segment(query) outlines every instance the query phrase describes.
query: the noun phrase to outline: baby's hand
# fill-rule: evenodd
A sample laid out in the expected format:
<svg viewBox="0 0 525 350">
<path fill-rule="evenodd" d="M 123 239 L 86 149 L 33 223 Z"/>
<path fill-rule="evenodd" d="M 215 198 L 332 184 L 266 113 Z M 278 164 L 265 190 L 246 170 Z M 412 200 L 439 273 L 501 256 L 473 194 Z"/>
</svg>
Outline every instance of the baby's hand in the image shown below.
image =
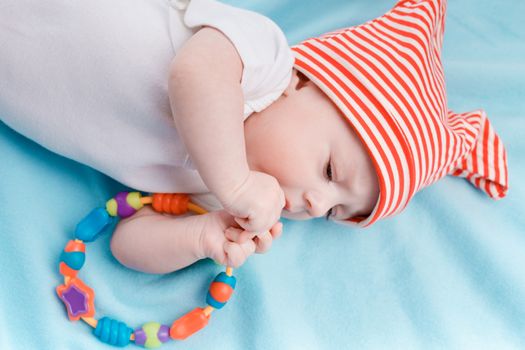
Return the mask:
<svg viewBox="0 0 525 350">
<path fill-rule="evenodd" d="M 249 233 L 237 227 L 233 217 L 225 211 L 217 211 L 206 214 L 208 216 L 201 234 L 201 250 L 204 257 L 208 257 L 223 265 L 227 265 L 236 268 L 242 265 L 251 254 L 256 253 L 262 253 L 268 250 L 271 246 L 273 239 L 279 237 L 282 231 L 282 223 L 277 223 L 270 232 L 265 232 L 258 237 L 254 237 Z"/>
<path fill-rule="evenodd" d="M 264 173 L 255 171 L 250 171 L 249 175 L 242 185 L 227 198 L 222 200 L 225 210 L 235 217 L 235 221 L 246 231 L 257 233 L 263 233 L 269 231 L 278 221 L 285 203 L 284 193 L 276 179 L 274 177 Z"/>
<path fill-rule="evenodd" d="M 270 249 L 274 239 L 278 238 L 282 233 L 282 223 L 278 222 L 269 231 L 265 231 L 264 233 L 256 235 L 255 234 L 236 227 L 230 227 L 226 229 L 225 234 L 226 238 L 230 241 L 226 245 L 225 250 L 229 257 L 236 254 L 239 246 L 251 240 L 255 243 L 255 253 L 264 253 Z"/>
</svg>

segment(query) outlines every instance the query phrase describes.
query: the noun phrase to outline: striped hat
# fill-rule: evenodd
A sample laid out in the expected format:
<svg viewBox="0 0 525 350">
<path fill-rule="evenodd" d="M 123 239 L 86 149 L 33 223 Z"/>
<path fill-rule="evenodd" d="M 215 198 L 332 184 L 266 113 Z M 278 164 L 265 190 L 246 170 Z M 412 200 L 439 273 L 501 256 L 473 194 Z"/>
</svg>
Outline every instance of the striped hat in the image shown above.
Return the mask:
<svg viewBox="0 0 525 350">
<path fill-rule="evenodd" d="M 433 183 L 447 174 L 464 177 L 495 200 L 505 196 L 508 188 L 507 159 L 505 149 L 499 137 L 495 132 L 484 111 L 480 110 L 458 114 L 447 109 L 444 75 L 441 59 L 446 4 L 446 0 L 402 0 L 383 16 L 360 25 L 331 32 L 316 38 L 312 38 L 292 47 L 295 58 L 295 68 L 315 83 L 335 104 L 344 114 L 366 148 L 374 164 L 378 177 L 380 193 L 376 206 L 368 218 L 353 218 L 349 220 L 366 227 L 380 219 L 400 212 L 418 190 Z"/>
</svg>

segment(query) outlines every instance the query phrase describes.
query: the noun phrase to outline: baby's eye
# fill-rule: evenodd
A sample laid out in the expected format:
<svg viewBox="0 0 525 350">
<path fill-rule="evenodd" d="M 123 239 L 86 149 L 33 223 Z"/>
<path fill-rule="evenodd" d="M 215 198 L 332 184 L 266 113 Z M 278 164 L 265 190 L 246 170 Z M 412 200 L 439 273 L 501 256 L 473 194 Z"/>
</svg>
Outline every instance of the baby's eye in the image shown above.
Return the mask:
<svg viewBox="0 0 525 350">
<path fill-rule="evenodd" d="M 329 159 L 326 168 L 326 175 L 329 181 L 333 180 L 332 179 L 332 172 L 331 159 Z M 330 208 L 326 214 L 325 216 L 326 220 L 329 220 L 331 217 L 333 212 L 333 208 Z"/>
<path fill-rule="evenodd" d="M 331 159 L 329 159 L 326 169 L 326 174 L 328 179 L 331 180 L 332 180 L 332 174 Z"/>
<path fill-rule="evenodd" d="M 330 208 L 326 214 L 325 217 L 326 220 L 330 220 L 333 212 L 333 208 Z"/>
</svg>

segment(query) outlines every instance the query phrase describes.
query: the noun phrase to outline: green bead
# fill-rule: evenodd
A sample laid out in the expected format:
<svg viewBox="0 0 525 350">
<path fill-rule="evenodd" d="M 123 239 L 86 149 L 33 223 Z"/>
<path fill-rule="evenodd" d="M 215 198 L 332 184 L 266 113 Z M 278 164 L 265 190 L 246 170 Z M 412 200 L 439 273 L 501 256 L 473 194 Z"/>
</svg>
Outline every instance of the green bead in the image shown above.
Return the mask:
<svg viewBox="0 0 525 350">
<path fill-rule="evenodd" d="M 158 339 L 157 335 L 159 330 L 161 326 L 161 324 L 156 322 L 148 322 L 141 327 L 146 334 L 147 339 L 144 345 L 145 348 L 156 348 L 161 346 L 162 342 Z"/>
<path fill-rule="evenodd" d="M 143 206 L 142 202 L 141 201 L 141 194 L 138 192 L 129 192 L 126 198 L 127 203 L 132 207 L 137 210 L 141 209 Z"/>
<path fill-rule="evenodd" d="M 111 199 L 106 202 L 106 209 L 109 215 L 112 216 L 117 216 L 117 203 L 115 199 Z"/>
</svg>

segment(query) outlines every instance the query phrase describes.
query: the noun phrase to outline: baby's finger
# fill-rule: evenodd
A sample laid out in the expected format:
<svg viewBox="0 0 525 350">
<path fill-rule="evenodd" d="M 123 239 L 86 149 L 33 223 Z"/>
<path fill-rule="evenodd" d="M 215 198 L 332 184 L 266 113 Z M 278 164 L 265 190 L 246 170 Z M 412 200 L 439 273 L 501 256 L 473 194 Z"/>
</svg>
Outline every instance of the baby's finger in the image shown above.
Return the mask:
<svg viewBox="0 0 525 350">
<path fill-rule="evenodd" d="M 230 241 L 234 242 L 238 242 L 240 236 L 243 231 L 244 233 L 244 230 L 239 228 L 232 227 L 228 227 L 224 232 L 225 233 L 225 237 Z"/>
<path fill-rule="evenodd" d="M 269 250 L 273 244 L 273 240 L 279 238 L 282 232 L 283 223 L 277 222 L 271 229 L 269 233 L 268 231 L 261 235 L 258 235 L 254 240 L 256 244 L 256 253 L 263 253 Z"/>
<path fill-rule="evenodd" d="M 283 226 L 282 222 L 278 222 L 271 228 L 270 232 L 274 240 L 280 237 L 282 233 Z"/>
<path fill-rule="evenodd" d="M 265 231 L 263 230 L 259 230 L 260 224 L 255 221 L 255 219 L 245 218 L 235 218 L 235 221 L 246 231 L 256 234 L 263 232 Z"/>
<path fill-rule="evenodd" d="M 236 243 L 241 244 L 249 240 L 253 239 L 254 236 L 255 238 L 255 234 L 250 232 L 245 231 L 242 229 L 236 228 L 234 227 L 230 227 L 225 230 L 225 237 L 229 240 Z"/>
<path fill-rule="evenodd" d="M 233 242 L 224 242 L 224 250 L 227 256 L 228 266 L 232 267 L 237 268 L 243 264 L 247 258 L 255 252 L 255 242 L 252 240 L 247 241 L 247 242 L 240 244 Z"/>
<path fill-rule="evenodd" d="M 255 252 L 258 253 L 263 253 L 269 250 L 272 244 L 273 238 L 270 232 L 266 231 L 265 233 L 259 235 L 255 238 L 253 239 L 256 245 L 256 249 Z"/>
</svg>

